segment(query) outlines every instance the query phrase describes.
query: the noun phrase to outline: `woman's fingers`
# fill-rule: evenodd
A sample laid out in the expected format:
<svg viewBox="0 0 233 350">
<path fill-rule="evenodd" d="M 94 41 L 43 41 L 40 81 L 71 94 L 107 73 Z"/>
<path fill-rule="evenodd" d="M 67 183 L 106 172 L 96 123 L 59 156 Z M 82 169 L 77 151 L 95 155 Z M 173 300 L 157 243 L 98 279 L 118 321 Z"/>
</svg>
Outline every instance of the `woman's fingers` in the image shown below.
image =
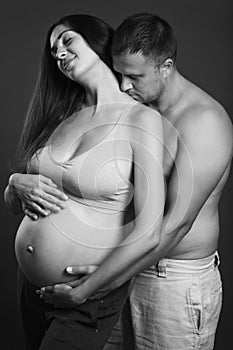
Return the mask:
<svg viewBox="0 0 233 350">
<path fill-rule="evenodd" d="M 26 215 L 33 220 L 37 220 L 38 219 L 38 215 L 37 214 L 33 212 L 28 209 L 25 208 L 24 210 L 24 214 Z"/>
<path fill-rule="evenodd" d="M 49 187 L 51 186 L 46 186 L 43 190 L 45 194 L 50 195 L 58 199 L 58 200 L 63 202 L 68 200 L 68 196 L 62 192 L 62 191 L 57 188 Z"/>
<path fill-rule="evenodd" d="M 32 220 L 36 220 L 38 219 L 38 215 L 34 212 L 28 208 L 27 207 L 25 203 L 23 201 L 22 206 L 22 207 L 24 214 L 31 218 Z"/>
<path fill-rule="evenodd" d="M 41 216 L 46 216 L 50 214 L 50 213 L 51 212 L 44 207 L 40 207 L 42 206 L 38 204 L 34 201 L 32 202 L 30 202 L 26 204 L 26 209 L 34 213 L 35 214 L 39 214 Z M 25 213 L 25 210 L 24 211 Z"/>
<path fill-rule="evenodd" d="M 32 192 L 32 196 L 38 200 L 41 199 L 52 204 L 55 204 L 62 209 L 64 209 L 66 206 L 66 201 L 68 200 L 68 196 L 65 194 L 60 190 L 59 189 L 46 184 L 41 184 L 39 188 L 34 189 Z"/>
<path fill-rule="evenodd" d="M 53 182 L 53 180 L 45 176 L 41 175 L 39 175 L 39 178 L 40 182 L 43 182 L 49 186 L 56 188 L 58 188 L 57 184 Z"/>
<path fill-rule="evenodd" d="M 34 203 L 40 206 L 42 210 L 44 209 L 55 213 L 66 207 L 66 201 L 68 200 L 68 196 L 63 193 L 63 192 L 56 188 L 43 184 L 39 188 L 35 188 L 30 191 L 30 193 L 24 195 L 26 196 L 25 202 L 30 206 L 33 202 Z"/>
<path fill-rule="evenodd" d="M 68 196 L 64 194 L 52 180 L 42 175 L 32 174 L 15 174 L 15 176 L 12 176 L 12 185 L 16 194 L 21 201 L 26 204 L 26 209 L 28 210 L 27 215 L 33 218 L 35 214 L 42 216 L 46 216 L 51 213 L 56 213 L 65 208 L 66 206 L 66 201 L 68 200 Z"/>
<path fill-rule="evenodd" d="M 57 196 L 46 193 L 42 193 L 44 194 L 41 194 L 41 198 L 39 201 L 45 208 L 53 211 L 53 210 L 57 211 L 55 210 L 65 209 L 66 207 L 66 203 L 67 199 L 61 199 L 57 198 Z"/>
<path fill-rule="evenodd" d="M 60 205 L 54 204 L 45 200 L 42 201 L 43 204 L 39 204 L 42 205 L 45 210 L 49 213 L 58 213 L 60 210 L 65 208 L 64 206 Z"/>
<path fill-rule="evenodd" d="M 31 197 L 30 200 L 26 200 L 25 202 L 28 208 L 43 216 L 47 216 L 48 215 L 51 213 L 57 213 L 62 209 L 61 206 L 59 206 L 41 198 L 33 197 Z"/>
<path fill-rule="evenodd" d="M 45 216 L 49 215 L 51 213 L 57 213 L 61 210 L 65 208 L 65 204 L 56 200 L 57 199 L 50 198 L 50 202 L 45 199 L 40 198 L 36 197 L 32 197 L 29 199 L 25 200 L 25 202 L 28 210 L 29 209 L 30 209 L 38 214 Z M 50 203 L 53 202 L 55 203 Z"/>
</svg>

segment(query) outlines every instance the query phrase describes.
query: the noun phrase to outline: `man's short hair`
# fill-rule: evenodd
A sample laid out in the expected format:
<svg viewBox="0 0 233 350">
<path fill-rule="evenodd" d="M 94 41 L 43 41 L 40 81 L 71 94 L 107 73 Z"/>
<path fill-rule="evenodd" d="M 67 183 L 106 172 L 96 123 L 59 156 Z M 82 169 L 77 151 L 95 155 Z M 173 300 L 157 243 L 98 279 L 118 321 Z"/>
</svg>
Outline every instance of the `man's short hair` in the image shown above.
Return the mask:
<svg viewBox="0 0 233 350">
<path fill-rule="evenodd" d="M 163 19 L 154 14 L 146 13 L 139 13 L 126 18 L 116 30 L 113 38 L 112 49 L 112 56 L 116 56 L 125 53 L 134 54 L 139 52 L 148 58 L 153 60 L 156 64 L 162 64 L 167 58 L 171 58 L 175 63 L 177 50 L 177 42 L 172 27 Z"/>
</svg>

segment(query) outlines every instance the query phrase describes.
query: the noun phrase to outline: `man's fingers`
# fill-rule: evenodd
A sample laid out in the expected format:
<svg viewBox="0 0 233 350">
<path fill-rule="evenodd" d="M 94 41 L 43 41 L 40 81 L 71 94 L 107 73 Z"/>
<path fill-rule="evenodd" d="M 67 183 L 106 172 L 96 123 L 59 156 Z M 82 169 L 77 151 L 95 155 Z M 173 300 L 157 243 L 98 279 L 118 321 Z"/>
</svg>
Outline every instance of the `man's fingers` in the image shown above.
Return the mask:
<svg viewBox="0 0 233 350">
<path fill-rule="evenodd" d="M 54 285 L 54 290 L 55 294 L 57 292 L 63 292 L 61 293 L 65 292 L 69 292 L 72 288 L 68 285 L 63 283 L 64 284 L 58 284 Z"/>
<path fill-rule="evenodd" d="M 77 266 L 70 266 L 66 268 L 66 271 L 68 274 L 75 275 L 91 274 L 97 270 L 98 266 L 96 265 L 81 265 Z"/>
<path fill-rule="evenodd" d="M 54 286 L 46 286 L 44 287 L 40 287 L 42 288 L 36 291 L 43 293 L 47 292 L 50 293 L 54 292 Z"/>
<path fill-rule="evenodd" d="M 86 280 L 87 280 L 87 279 L 89 276 L 90 275 L 86 275 L 76 280 L 68 282 L 66 282 L 67 284 L 68 285 L 73 288 L 77 287 L 78 286 Z"/>
<path fill-rule="evenodd" d="M 70 281 L 66 283 L 73 288 L 77 287 L 78 286 L 82 283 L 82 279 L 77 279 L 79 280 Z"/>
</svg>

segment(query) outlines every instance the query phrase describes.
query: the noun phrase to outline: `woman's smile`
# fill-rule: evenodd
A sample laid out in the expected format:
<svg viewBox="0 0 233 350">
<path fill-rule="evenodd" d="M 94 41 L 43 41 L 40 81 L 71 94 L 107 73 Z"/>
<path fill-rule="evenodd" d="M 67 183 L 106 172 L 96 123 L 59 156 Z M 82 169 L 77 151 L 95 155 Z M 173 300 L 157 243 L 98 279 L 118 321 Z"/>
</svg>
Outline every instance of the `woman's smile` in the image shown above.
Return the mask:
<svg viewBox="0 0 233 350">
<path fill-rule="evenodd" d="M 74 56 L 67 60 L 64 60 L 62 64 L 62 68 L 67 71 L 71 70 L 74 64 L 74 60 L 75 61 L 77 57 L 75 54 Z"/>
</svg>

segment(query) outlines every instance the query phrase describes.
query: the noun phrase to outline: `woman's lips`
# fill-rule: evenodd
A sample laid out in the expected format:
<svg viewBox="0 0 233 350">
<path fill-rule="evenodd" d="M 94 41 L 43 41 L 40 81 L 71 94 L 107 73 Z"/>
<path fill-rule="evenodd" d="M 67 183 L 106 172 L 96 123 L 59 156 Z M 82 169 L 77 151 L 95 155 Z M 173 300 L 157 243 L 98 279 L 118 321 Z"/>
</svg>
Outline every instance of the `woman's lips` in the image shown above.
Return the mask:
<svg viewBox="0 0 233 350">
<path fill-rule="evenodd" d="M 63 68 L 65 70 L 70 70 L 71 69 L 72 63 L 76 58 L 76 56 L 72 58 L 65 62 L 64 61 Z"/>
</svg>

